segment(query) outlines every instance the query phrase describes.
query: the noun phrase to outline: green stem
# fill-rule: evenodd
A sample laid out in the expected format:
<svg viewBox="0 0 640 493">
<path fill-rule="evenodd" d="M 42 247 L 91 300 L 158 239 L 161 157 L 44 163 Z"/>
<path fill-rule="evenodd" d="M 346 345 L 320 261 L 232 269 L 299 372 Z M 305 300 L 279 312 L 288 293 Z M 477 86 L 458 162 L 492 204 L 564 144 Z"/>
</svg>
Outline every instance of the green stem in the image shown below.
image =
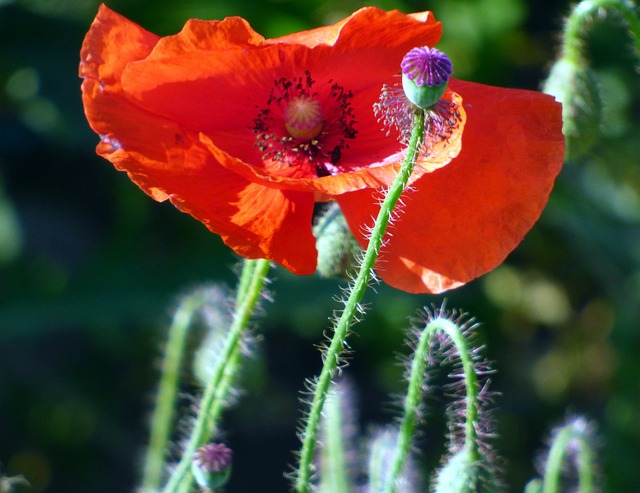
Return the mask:
<svg viewBox="0 0 640 493">
<path fill-rule="evenodd" d="M 417 110 L 414 120 L 413 128 L 406 156 L 398 175 L 388 191 L 377 217 L 358 275 L 353 285 L 340 318 L 336 324 L 331 342 L 324 356 L 323 367 L 318 378 L 302 438 L 303 442 L 301 450 L 295 488 L 298 493 L 308 493 L 311 485 L 312 464 L 317 438 L 320 416 L 332 378 L 340 362 L 342 350 L 345 346 L 349 330 L 368 285 L 380 247 L 393 210 L 407 184 L 422 144 L 424 132 L 424 113 Z"/>
<path fill-rule="evenodd" d="M 241 345 L 251 317 L 261 294 L 270 263 L 266 260 L 246 260 L 240 282 L 240 286 L 237 294 L 236 305 L 233 322 L 225 341 L 225 346 L 220 357 L 220 363 L 216 366 L 203 395 L 195 425 L 191 434 L 189 442 L 177 467 L 164 490 L 164 493 L 185 493 L 191 491 L 193 480 L 191 472 L 191 465 L 193 454 L 198 448 L 209 440 L 214 433 L 227 397 L 240 362 Z"/>
<path fill-rule="evenodd" d="M 583 37 L 584 29 L 590 19 L 601 10 L 610 9 L 620 14 L 626 23 L 633 39 L 636 54 L 640 56 L 640 20 L 633 2 L 624 0 L 584 0 L 574 8 L 566 22 L 564 34 L 562 57 L 577 65 L 585 63 L 583 51 Z"/>
<path fill-rule="evenodd" d="M 464 374 L 466 407 L 465 418 L 465 447 L 473 460 L 479 458 L 478 445 L 478 438 L 476 425 L 479 407 L 477 377 L 473 359 L 467 342 L 459 326 L 449 319 L 437 317 L 429 322 L 421 333 L 412 362 L 407 393 L 404 403 L 404 414 L 401 421 L 395 452 L 391 463 L 390 472 L 385 487 L 385 493 L 394 493 L 396 484 L 405 466 L 410 453 L 423 391 L 431 340 L 438 331 L 445 333 L 455 346 L 462 365 Z"/>
<path fill-rule="evenodd" d="M 349 419 L 345 415 L 344 390 L 334 384 L 327 399 L 323 416 L 324 430 L 321 463 L 321 482 L 319 490 L 323 493 L 348 493 L 350 488 L 348 465 L 346 437 L 344 431 L 348 425 L 345 421 Z"/>
<path fill-rule="evenodd" d="M 162 367 L 161 377 L 156 404 L 151 420 L 150 442 L 146 454 L 143 472 L 142 491 L 147 492 L 155 492 L 159 490 L 165 470 L 165 459 L 171 432 L 179 384 L 179 375 L 184 353 L 186 337 L 194 316 L 207 301 L 206 290 L 197 290 L 183 300 L 174 315 L 169 331 Z"/>
<path fill-rule="evenodd" d="M 584 432 L 583 426 L 575 423 L 569 423 L 562 428 L 556 435 L 554 439 L 546 462 L 542 493 L 560 493 L 561 481 L 564 469 L 563 464 L 569 446 L 578 448 L 576 465 L 578 469 L 579 480 L 579 487 L 578 491 L 581 493 L 593 493 L 595 486 L 595 479 L 593 467 L 594 461 L 593 453 L 590 446 L 588 438 Z"/>
</svg>

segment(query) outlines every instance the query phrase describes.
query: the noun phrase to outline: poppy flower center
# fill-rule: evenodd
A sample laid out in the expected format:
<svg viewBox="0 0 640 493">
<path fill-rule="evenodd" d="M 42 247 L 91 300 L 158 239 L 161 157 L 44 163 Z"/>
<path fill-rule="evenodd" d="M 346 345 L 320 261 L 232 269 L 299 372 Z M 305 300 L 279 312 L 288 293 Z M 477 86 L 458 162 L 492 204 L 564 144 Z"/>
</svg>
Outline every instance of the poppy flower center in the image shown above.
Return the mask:
<svg viewBox="0 0 640 493">
<path fill-rule="evenodd" d="M 304 76 L 290 79 L 284 77 L 276 80 L 264 106 L 258 106 L 258 115 L 253 119 L 254 144 L 261 151 L 262 165 L 276 174 L 283 173 L 291 175 L 287 169 L 296 166 L 297 176 L 314 176 L 319 177 L 337 174 L 344 171 L 340 166 L 345 151 L 349 148 L 348 141 L 355 138 L 357 133 L 356 121 L 351 104 L 352 92 L 346 90 L 339 84 L 331 80 L 318 84 L 306 70 Z"/>
<path fill-rule="evenodd" d="M 288 103 L 284 110 L 285 127 L 291 136 L 299 140 L 308 141 L 315 138 L 320 134 L 323 125 L 322 118 L 322 109 L 320 103 L 316 100 L 307 96 L 296 97 Z"/>
</svg>

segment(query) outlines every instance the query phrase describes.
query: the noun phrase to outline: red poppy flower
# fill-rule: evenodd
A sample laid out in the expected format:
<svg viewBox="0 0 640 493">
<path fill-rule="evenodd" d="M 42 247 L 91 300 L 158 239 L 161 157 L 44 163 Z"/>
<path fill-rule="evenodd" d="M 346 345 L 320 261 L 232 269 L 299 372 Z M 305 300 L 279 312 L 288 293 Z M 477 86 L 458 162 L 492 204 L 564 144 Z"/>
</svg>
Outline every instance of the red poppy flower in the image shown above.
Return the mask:
<svg viewBox="0 0 640 493">
<path fill-rule="evenodd" d="M 337 24 L 273 39 L 262 38 L 241 18 L 234 17 L 219 21 L 190 20 L 179 34 L 161 39 L 102 5 L 82 45 L 80 69 L 84 107 L 91 126 L 101 137 L 97 150 L 155 200 L 167 200 L 199 220 L 242 257 L 271 259 L 300 275 L 315 272 L 317 254 L 311 226 L 316 201 L 337 200 L 357 240 L 366 245 L 365 232 L 379 208 L 380 192 L 393 181 L 403 156 L 403 147 L 393 130 L 383 129 L 372 109 L 384 84 L 395 84 L 403 55 L 416 46 L 434 46 L 440 38 L 442 28 L 430 12 L 406 15 L 365 7 Z M 451 80 L 445 97 L 458 106 L 459 124 L 418 163 L 399 219 L 393 225 L 376 270 L 385 282 L 411 292 L 437 292 L 458 286 L 494 268 L 516 246 L 538 218 L 561 165 L 564 150 L 560 105 L 546 95 Z"/>
</svg>

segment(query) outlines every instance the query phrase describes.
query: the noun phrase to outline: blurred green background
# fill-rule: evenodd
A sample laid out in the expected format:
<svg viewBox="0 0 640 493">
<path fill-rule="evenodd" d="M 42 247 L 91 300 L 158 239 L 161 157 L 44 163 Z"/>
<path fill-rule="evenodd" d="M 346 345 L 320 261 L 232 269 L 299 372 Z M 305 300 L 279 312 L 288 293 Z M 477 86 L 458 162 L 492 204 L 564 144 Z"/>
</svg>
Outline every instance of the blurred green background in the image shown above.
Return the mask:
<svg viewBox="0 0 640 493">
<path fill-rule="evenodd" d="M 237 260 L 202 225 L 168 205 L 155 203 L 93 152 L 98 140 L 84 120 L 77 74 L 80 45 L 99 4 L 94 0 L 0 0 L 0 459 L 5 475 L 25 474 L 34 493 L 133 491 L 137 484 L 162 342 L 177 296 L 202 283 L 233 283 Z M 541 221 L 501 268 L 447 296 L 449 306 L 470 312 L 482 323 L 481 336 L 498 371 L 492 387 L 503 394 L 497 400 L 497 451 L 505 458 L 504 475 L 510 491 L 522 491 L 550 429 L 571 413 L 584 413 L 599 424 L 602 473 L 608 492 L 636 492 L 640 483 L 640 157 L 640 81 L 626 34 L 614 17 L 586 40 L 605 100 L 602 137 L 588 157 L 565 166 Z M 225 440 L 235 451 L 234 473 L 227 492 L 284 491 L 297 442 L 298 400 L 304 379 L 315 374 L 321 362 L 314 345 L 320 341 L 339 289 L 337 282 L 295 277 L 277 268 L 271 288 L 274 299 L 260 324 L 260 341 L 243 374 L 241 400 L 225 415 Z M 450 53 L 457 77 L 496 85 L 538 89 L 554 58 L 568 1 L 493 0 L 387 1 L 372 4 L 406 11 L 432 10 L 445 25 L 441 48 Z M 396 353 L 405 353 L 403 327 L 420 306 L 441 303 L 444 296 L 410 296 L 381 286 L 369 299 L 372 308 L 351 341 L 354 352 L 348 372 L 358 391 L 357 407 L 364 432 L 391 419 L 395 408 L 389 395 L 403 390 Z M 244 16 L 262 35 L 273 36 L 333 22 L 365 4 L 351 0 L 186 0 L 113 0 L 107 5 L 161 36 L 176 33 L 188 18 L 215 19 L 230 15 Z M 442 449 L 443 425 L 437 404 L 422 442 L 425 470 L 432 467 Z M 186 410 L 193 404 L 185 397 L 181 403 Z M 186 391 L 192 381 L 185 373 Z"/>
</svg>

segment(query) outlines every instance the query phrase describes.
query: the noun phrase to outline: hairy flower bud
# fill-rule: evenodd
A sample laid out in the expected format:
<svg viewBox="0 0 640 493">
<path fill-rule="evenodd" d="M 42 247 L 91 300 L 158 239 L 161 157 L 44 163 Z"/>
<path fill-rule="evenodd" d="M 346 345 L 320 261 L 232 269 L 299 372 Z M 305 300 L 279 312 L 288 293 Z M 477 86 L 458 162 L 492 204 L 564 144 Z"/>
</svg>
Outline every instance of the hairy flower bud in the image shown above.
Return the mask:
<svg viewBox="0 0 640 493">
<path fill-rule="evenodd" d="M 434 48 L 425 47 L 413 48 L 406 54 L 401 63 L 403 88 L 407 97 L 413 104 L 422 109 L 428 108 L 434 105 L 443 95 L 452 71 L 452 63 L 446 54 Z"/>
<path fill-rule="evenodd" d="M 487 465 L 483 463 L 483 459 L 478 457 L 474 457 L 466 447 L 461 449 L 448 459 L 436 477 L 434 491 L 436 493 L 492 493 L 497 491 L 496 481 Z"/>
<path fill-rule="evenodd" d="M 338 205 L 334 202 L 330 202 L 319 217 L 313 229 L 316 240 L 316 245 L 318 252 L 317 274 L 321 277 L 326 278 L 346 276 L 354 270 L 355 256 L 361 249 L 350 229 Z"/>
<path fill-rule="evenodd" d="M 563 104 L 562 112 L 563 118 L 563 131 L 566 141 L 566 159 L 571 160 L 581 157 L 595 144 L 600 133 L 600 126 L 602 107 L 598 84 L 592 71 L 588 67 L 561 57 L 553 66 L 544 86 L 544 92 L 552 95 Z"/>
<path fill-rule="evenodd" d="M 535 479 L 527 483 L 525 488 L 524 493 L 542 493 L 543 491 L 543 484 L 541 480 L 539 479 Z"/>
</svg>

